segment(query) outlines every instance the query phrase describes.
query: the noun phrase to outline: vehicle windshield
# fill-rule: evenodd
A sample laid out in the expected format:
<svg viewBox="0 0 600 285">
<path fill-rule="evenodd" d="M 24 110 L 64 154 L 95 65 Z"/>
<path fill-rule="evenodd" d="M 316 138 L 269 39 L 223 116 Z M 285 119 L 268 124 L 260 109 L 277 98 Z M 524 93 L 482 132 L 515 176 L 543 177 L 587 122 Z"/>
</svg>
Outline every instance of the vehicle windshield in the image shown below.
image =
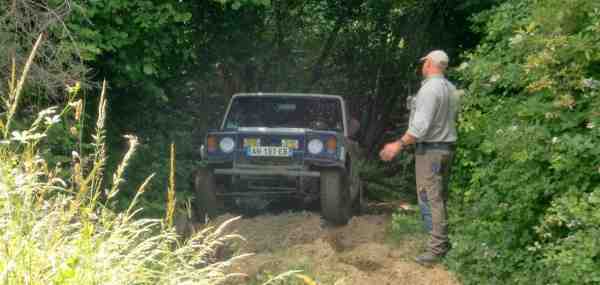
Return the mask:
<svg viewBox="0 0 600 285">
<path fill-rule="evenodd" d="M 310 97 L 300 97 L 284 96 L 280 97 L 258 96 L 256 97 L 236 97 L 233 101 L 224 126 L 226 130 L 234 130 L 240 127 L 301 128 L 308 128 L 318 130 L 322 130 L 343 131 L 341 100 L 334 98 Z"/>
</svg>

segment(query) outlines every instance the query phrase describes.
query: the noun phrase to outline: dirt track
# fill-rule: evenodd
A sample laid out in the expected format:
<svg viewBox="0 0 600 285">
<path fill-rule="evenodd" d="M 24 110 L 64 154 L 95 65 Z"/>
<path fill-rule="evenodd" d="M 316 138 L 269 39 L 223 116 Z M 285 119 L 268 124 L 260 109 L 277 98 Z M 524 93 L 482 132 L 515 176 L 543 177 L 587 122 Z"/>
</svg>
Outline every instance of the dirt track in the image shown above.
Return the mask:
<svg viewBox="0 0 600 285">
<path fill-rule="evenodd" d="M 449 272 L 441 265 L 431 268 L 424 268 L 414 263 L 411 259 L 423 250 L 426 238 L 422 235 L 404 237 L 401 242 L 391 242 L 387 236 L 386 231 L 390 223 L 391 216 L 387 214 L 358 216 L 353 218 L 348 225 L 336 228 L 322 227 L 319 214 L 308 212 L 294 212 L 273 215 L 268 214 L 240 220 L 231 225 L 231 230 L 244 236 L 248 241 L 242 245 L 242 252 L 254 252 L 255 255 L 235 265 L 232 271 L 246 273 L 249 277 L 245 280 L 240 280 L 238 284 L 252 284 L 257 276 L 272 275 L 292 269 L 302 270 L 320 284 L 350 285 L 423 284 L 458 284 Z M 219 223 L 234 216 L 224 215 L 213 221 Z"/>
</svg>

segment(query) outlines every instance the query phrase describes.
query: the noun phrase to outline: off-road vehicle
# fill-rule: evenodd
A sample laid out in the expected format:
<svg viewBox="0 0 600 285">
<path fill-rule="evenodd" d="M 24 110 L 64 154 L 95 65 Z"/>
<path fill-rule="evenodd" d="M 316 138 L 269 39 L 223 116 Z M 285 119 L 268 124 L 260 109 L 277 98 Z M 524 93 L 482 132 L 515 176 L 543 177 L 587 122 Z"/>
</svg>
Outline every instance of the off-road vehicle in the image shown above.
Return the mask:
<svg viewBox="0 0 600 285">
<path fill-rule="evenodd" d="M 193 203 L 199 217 L 214 215 L 222 206 L 239 206 L 248 204 L 265 205 L 278 199 L 292 199 L 302 204 L 320 202 L 322 216 L 328 221 L 337 224 L 345 224 L 351 218 L 353 209 L 359 209 L 362 201 L 362 189 L 357 167 L 360 150 L 353 137 L 359 130 L 358 121 L 350 118 L 346 104 L 342 97 L 333 95 L 276 93 L 235 94 L 230 101 L 219 129 L 208 132 L 201 147 L 203 166 L 194 172 L 193 185 L 196 196 Z"/>
</svg>

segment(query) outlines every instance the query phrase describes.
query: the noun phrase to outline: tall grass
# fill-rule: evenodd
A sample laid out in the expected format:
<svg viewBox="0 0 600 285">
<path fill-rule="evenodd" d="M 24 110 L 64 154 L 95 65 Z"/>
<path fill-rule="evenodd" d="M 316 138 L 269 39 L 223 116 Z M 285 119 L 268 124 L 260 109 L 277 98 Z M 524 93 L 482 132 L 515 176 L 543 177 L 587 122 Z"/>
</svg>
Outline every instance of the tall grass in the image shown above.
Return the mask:
<svg viewBox="0 0 600 285">
<path fill-rule="evenodd" d="M 238 274 L 227 274 L 226 269 L 231 263 L 249 255 L 240 255 L 227 259 L 219 259 L 215 254 L 216 250 L 231 240 L 242 237 L 225 233 L 225 228 L 235 220 L 227 221 L 218 228 L 206 227 L 184 240 L 172 226 L 175 203 L 175 180 L 171 179 L 168 191 L 169 203 L 165 219 L 148 219 L 136 217 L 140 210 L 136 204 L 140 195 L 144 193 L 153 175 L 149 176 L 139 188 L 132 202 L 124 213 L 113 211 L 107 206 L 118 193 L 129 159 L 135 154 L 137 139 L 133 136 L 126 136 L 129 143 L 129 148 L 109 183 L 104 178 L 104 169 L 106 158 L 104 131 L 107 104 L 106 83 L 102 86 L 95 133 L 92 139 L 95 150 L 87 157 L 82 157 L 74 150 L 68 176 L 60 167 L 51 168 L 39 154 L 48 130 L 68 114 L 77 94 L 70 96 L 69 101 L 60 113 L 56 108 L 50 108 L 41 112 L 27 130 L 13 130 L 11 122 L 17 111 L 28 69 L 26 66 L 17 82 L 15 71 L 10 79 L 8 97 L 3 99 L 7 111 L 0 119 L 0 133 L 4 135 L 0 145 L 0 284 L 218 284 Z M 28 64 L 34 60 L 35 52 L 41 41 L 41 36 L 33 48 Z M 171 161 L 171 173 L 174 174 L 174 146 Z"/>
<path fill-rule="evenodd" d="M 244 274 L 229 273 L 229 265 L 252 254 L 240 254 L 225 258 L 218 255 L 219 249 L 234 240 L 244 240 L 241 236 L 227 233 L 227 227 L 240 218 L 230 219 L 217 227 L 205 226 L 184 239 L 173 226 L 176 206 L 175 184 L 175 146 L 171 145 L 169 186 L 166 195 L 167 210 L 163 219 L 152 219 L 136 217 L 142 209 L 137 204 L 155 174 L 150 174 L 139 187 L 131 203 L 124 212 L 115 211 L 108 206 L 119 192 L 129 162 L 135 153 L 138 143 L 136 136 L 126 135 L 129 147 L 117 168 L 110 182 L 105 180 L 105 169 L 107 154 L 105 131 L 107 100 L 107 83 L 103 82 L 98 107 L 94 134 L 91 139 L 94 150 L 87 156 L 73 150 L 71 164 L 64 169 L 60 166 L 51 167 L 41 155 L 48 130 L 71 114 L 76 122 L 82 123 L 82 100 L 78 98 L 79 84 L 67 88 L 69 97 L 62 110 L 52 107 L 40 112 L 27 130 L 12 130 L 12 123 L 17 113 L 28 71 L 42 40 L 41 35 L 33 47 L 28 60 L 18 80 L 14 59 L 8 91 L 0 96 L 7 112 L 0 113 L 0 220 L 0 284 L 220 284 Z M 266 284 L 280 284 L 292 277 L 301 279 L 307 284 L 316 284 L 308 277 L 291 270 L 270 279 Z M 74 136 L 82 138 L 80 129 Z"/>
</svg>

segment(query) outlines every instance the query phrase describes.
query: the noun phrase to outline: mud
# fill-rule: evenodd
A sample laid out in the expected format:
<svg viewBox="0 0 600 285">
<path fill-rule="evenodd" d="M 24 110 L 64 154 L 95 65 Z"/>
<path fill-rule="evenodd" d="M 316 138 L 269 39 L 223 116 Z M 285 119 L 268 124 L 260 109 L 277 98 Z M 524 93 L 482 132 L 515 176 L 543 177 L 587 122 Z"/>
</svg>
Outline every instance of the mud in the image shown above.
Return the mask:
<svg viewBox="0 0 600 285">
<path fill-rule="evenodd" d="M 392 216 L 388 213 L 371 214 L 354 217 L 347 225 L 340 227 L 324 226 L 318 212 L 288 212 L 276 214 L 266 214 L 243 219 L 236 222 L 231 226 L 231 230 L 244 236 L 247 241 L 239 245 L 239 252 L 251 252 L 256 254 L 235 264 L 231 270 L 247 274 L 248 278 L 237 280 L 233 284 L 256 284 L 257 277 L 297 269 L 314 279 L 319 284 L 352 285 L 366 284 L 371 285 L 402 284 L 459 284 L 452 275 L 441 264 L 431 268 L 424 268 L 411 260 L 423 250 L 427 237 L 422 235 L 407 236 L 398 242 L 391 241 L 387 232 Z M 233 217 L 233 215 L 223 215 L 211 222 L 219 223 Z"/>
</svg>

